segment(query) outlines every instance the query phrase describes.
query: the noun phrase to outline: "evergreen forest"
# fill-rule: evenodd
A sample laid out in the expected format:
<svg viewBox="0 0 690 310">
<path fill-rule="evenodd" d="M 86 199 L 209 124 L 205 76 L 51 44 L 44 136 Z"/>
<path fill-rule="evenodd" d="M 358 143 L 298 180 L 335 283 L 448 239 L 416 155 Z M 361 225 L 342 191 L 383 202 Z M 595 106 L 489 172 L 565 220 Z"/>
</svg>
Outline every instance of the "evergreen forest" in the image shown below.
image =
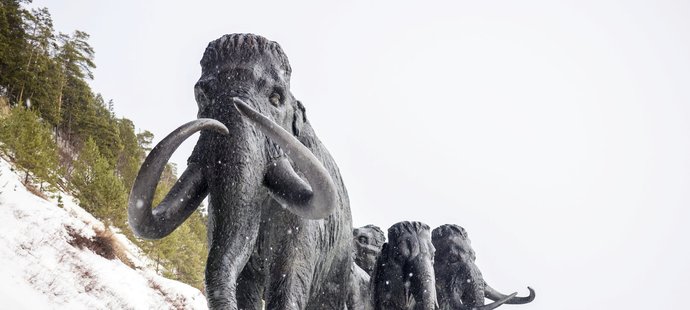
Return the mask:
<svg viewBox="0 0 690 310">
<path fill-rule="evenodd" d="M 89 43 L 89 34 L 78 30 L 68 33 L 56 32 L 48 8 L 30 8 L 30 0 L 0 0 L 0 153 L 14 162 L 21 171 L 26 185 L 41 192 L 56 193 L 60 190 L 68 192 L 78 198 L 82 207 L 113 229 L 127 235 L 154 261 L 158 272 L 170 278 L 184 282 L 201 289 L 203 285 L 204 268 L 207 250 L 205 215 L 199 210 L 170 236 L 158 241 L 141 240 L 134 237 L 127 225 L 127 198 L 139 168 L 151 146 L 153 134 L 148 131 L 137 130 L 132 120 L 117 117 L 114 112 L 115 102 L 92 90 L 89 83 L 94 77 L 93 71 L 96 67 L 94 50 Z M 166 168 L 156 190 L 155 204 L 161 200 L 177 179 L 175 165 L 170 163 Z"/>
</svg>

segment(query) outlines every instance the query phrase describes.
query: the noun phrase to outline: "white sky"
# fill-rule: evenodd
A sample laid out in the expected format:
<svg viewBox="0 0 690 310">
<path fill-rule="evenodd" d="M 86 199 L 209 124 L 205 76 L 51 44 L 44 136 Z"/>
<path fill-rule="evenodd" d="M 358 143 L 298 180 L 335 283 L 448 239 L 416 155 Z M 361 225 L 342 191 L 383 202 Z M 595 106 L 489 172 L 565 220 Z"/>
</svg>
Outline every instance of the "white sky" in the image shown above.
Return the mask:
<svg viewBox="0 0 690 310">
<path fill-rule="evenodd" d="M 420 220 L 434 227 L 444 223 L 456 223 L 468 229 L 485 279 L 500 291 L 525 293 L 527 284 L 537 289 L 537 299 L 529 306 L 505 306 L 514 309 L 682 309 L 690 284 L 690 251 L 688 247 L 690 202 L 690 3 L 682 1 L 497 1 L 464 1 L 404 3 L 400 1 L 281 2 L 245 1 L 241 4 L 161 1 L 35 1 L 35 5 L 49 7 L 58 30 L 68 32 L 78 28 L 91 34 L 98 67 L 93 88 L 115 102 L 117 114 L 132 119 L 139 127 L 153 131 L 158 140 L 178 126 L 197 117 L 192 88 L 200 73 L 199 61 L 207 43 L 227 33 L 254 32 L 280 43 L 293 64 L 292 91 L 305 105 L 312 125 L 338 162 L 349 192 L 355 225 L 376 224 L 385 228 L 400 220 Z M 193 140 L 178 150 L 173 160 L 183 165 L 193 146 Z"/>
</svg>

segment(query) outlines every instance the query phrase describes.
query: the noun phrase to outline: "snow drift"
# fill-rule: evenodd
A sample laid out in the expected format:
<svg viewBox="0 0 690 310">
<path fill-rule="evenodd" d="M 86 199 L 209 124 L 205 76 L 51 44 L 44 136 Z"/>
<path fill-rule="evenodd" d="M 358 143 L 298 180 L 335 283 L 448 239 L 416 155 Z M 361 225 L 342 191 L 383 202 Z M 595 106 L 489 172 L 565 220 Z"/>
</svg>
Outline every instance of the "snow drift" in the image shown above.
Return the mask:
<svg viewBox="0 0 690 310">
<path fill-rule="evenodd" d="M 200 291 L 188 285 L 157 275 L 150 267 L 151 263 L 134 244 L 121 234 L 107 235 L 104 224 L 79 207 L 74 198 L 61 191 L 54 196 L 61 196 L 60 207 L 56 198 L 43 199 L 33 194 L 19 181 L 21 177 L 15 172 L 11 164 L 0 156 L 0 309 L 45 309 L 58 308 L 83 309 L 207 309 L 205 298 Z M 120 254 L 118 259 L 105 238 L 117 239 L 115 252 Z"/>
</svg>

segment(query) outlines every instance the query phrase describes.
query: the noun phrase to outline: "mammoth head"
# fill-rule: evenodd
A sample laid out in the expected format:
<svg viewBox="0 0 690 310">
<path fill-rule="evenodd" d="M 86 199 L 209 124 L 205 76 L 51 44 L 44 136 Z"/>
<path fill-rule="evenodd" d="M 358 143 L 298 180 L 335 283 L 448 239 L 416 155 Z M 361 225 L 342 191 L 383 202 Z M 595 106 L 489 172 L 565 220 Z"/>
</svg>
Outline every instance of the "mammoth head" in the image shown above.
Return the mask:
<svg viewBox="0 0 690 310">
<path fill-rule="evenodd" d="M 430 241 L 430 229 L 428 225 L 420 222 L 413 222 L 403 221 L 395 224 L 388 229 L 388 244 L 387 242 L 388 251 L 392 251 L 394 259 L 403 262 L 415 259 L 420 256 L 427 257 L 433 260 L 435 250 L 433 245 Z"/>
<path fill-rule="evenodd" d="M 353 230 L 353 238 L 355 253 L 355 263 L 371 276 L 375 265 L 376 259 L 378 256 L 385 241 L 385 236 L 382 230 L 378 227 L 374 225 L 367 225 Z"/>
<path fill-rule="evenodd" d="M 195 95 L 199 110 L 198 118 L 214 118 L 228 125 L 233 122 L 237 122 L 237 116 L 231 103 L 233 98 L 241 99 L 258 112 L 268 117 L 294 135 L 298 136 L 306 119 L 304 108 L 300 102 L 296 100 L 290 90 L 291 68 L 286 55 L 278 44 L 263 37 L 251 34 L 229 34 L 209 43 L 201 60 L 202 74 L 194 88 Z"/>
<path fill-rule="evenodd" d="M 447 224 L 434 229 L 432 233 L 432 241 L 437 251 L 443 254 L 436 257 L 436 263 L 442 265 L 448 265 L 460 263 L 468 264 L 473 263 L 476 259 L 475 253 L 471 246 L 471 243 L 464 228 L 457 225 Z"/>
<path fill-rule="evenodd" d="M 437 251 L 434 264 L 434 268 L 436 272 L 436 282 L 439 301 L 442 306 L 454 309 L 474 309 L 485 310 L 494 309 L 504 304 L 522 304 L 531 302 L 535 296 L 533 290 L 528 287 L 531 295 L 524 297 L 516 297 L 517 293 L 507 295 L 493 289 L 485 281 L 479 269 L 475 263 L 476 256 L 465 229 L 457 225 L 447 224 L 434 229 L 432 233 L 432 242 Z M 492 299 L 493 303 L 485 305 L 484 298 Z"/>
<path fill-rule="evenodd" d="M 375 309 L 437 309 L 436 297 L 435 278 L 433 266 L 435 248 L 431 242 L 430 230 L 429 226 L 420 222 L 410 222 L 406 221 L 395 224 L 388 229 L 388 241 L 383 247 L 377 260 L 372 278 L 374 302 Z"/>
<path fill-rule="evenodd" d="M 253 34 L 229 34 L 209 43 L 201 61 L 202 74 L 194 88 L 199 118 L 180 127 L 160 142 L 147 157 L 133 186 L 129 201 L 129 224 L 137 235 L 146 238 L 161 238 L 169 234 L 185 220 L 205 197 L 210 194 L 210 205 L 216 208 L 225 208 L 224 216 L 233 216 L 237 222 L 250 221 L 246 208 L 251 208 L 271 197 L 295 215 L 305 218 L 320 219 L 330 215 L 338 203 L 338 191 L 331 175 L 322 162 L 324 153 L 306 118 L 304 106 L 290 93 L 290 67 L 287 58 L 278 44 Z M 161 203 L 152 212 L 151 207 L 154 190 L 167 161 L 178 146 L 191 135 L 199 130 L 201 135 L 183 174 Z"/>
</svg>

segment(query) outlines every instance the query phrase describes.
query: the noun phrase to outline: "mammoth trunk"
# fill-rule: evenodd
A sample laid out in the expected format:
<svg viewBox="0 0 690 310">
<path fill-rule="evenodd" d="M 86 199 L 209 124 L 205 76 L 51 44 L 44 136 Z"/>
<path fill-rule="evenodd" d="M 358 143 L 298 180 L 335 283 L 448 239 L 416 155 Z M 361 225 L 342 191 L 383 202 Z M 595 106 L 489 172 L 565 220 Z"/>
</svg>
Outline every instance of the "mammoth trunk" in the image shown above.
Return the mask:
<svg viewBox="0 0 690 310">
<path fill-rule="evenodd" d="M 197 162 L 202 166 L 208 183 L 209 205 L 208 230 L 211 250 L 208 257 L 205 277 L 207 294 L 210 308 L 232 308 L 237 298 L 237 279 L 249 259 L 257 240 L 262 212 L 262 204 L 269 196 L 262 182 L 266 167 L 264 140 L 250 128 L 238 124 L 230 125 L 232 134 L 227 137 L 203 133 L 189 162 Z"/>
<path fill-rule="evenodd" d="M 485 292 L 486 284 L 478 267 L 472 262 L 466 265 L 466 269 L 460 272 L 460 276 L 455 280 L 461 282 L 455 284 L 454 289 L 460 288 L 462 292 L 459 292 L 460 300 L 455 300 L 453 309 L 461 309 L 492 310 L 508 302 L 518 294 L 514 293 L 510 295 L 505 295 L 491 303 L 485 305 Z M 454 294 L 453 294 L 450 296 L 459 296 Z"/>
<path fill-rule="evenodd" d="M 417 304 L 415 309 L 437 309 L 438 306 L 436 294 L 435 279 L 433 264 L 430 260 L 418 259 L 410 265 L 409 272 L 407 275 L 409 277 L 410 289 L 411 294 L 414 298 Z"/>
<path fill-rule="evenodd" d="M 266 169 L 264 148 L 259 147 L 264 145 L 259 136 L 249 131 L 233 131 L 233 135 L 229 137 L 220 137 L 216 135 L 202 135 L 191 159 L 203 163 L 204 173 L 207 177 L 209 197 L 209 228 L 211 232 L 216 225 L 222 225 L 226 222 L 243 223 L 261 213 L 260 207 L 261 203 L 267 196 L 267 192 L 262 183 Z M 224 216 L 215 216 L 220 213 Z"/>
</svg>

